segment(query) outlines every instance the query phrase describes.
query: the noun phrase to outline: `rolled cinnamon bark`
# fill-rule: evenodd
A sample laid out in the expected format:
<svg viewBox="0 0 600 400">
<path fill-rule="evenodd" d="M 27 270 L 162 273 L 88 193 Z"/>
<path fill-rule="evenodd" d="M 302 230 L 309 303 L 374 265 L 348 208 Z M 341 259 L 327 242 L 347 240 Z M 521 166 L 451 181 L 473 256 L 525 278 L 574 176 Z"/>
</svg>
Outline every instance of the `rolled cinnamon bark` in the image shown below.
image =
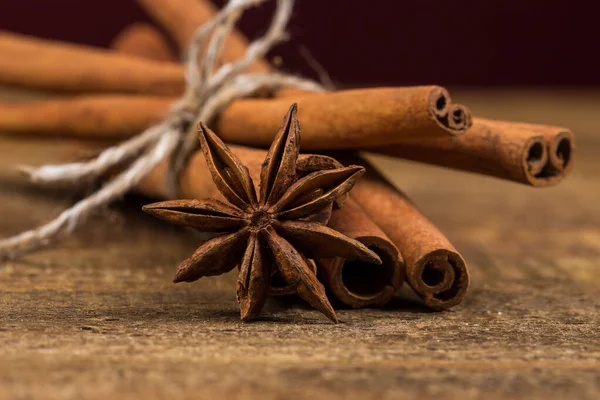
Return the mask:
<svg viewBox="0 0 600 400">
<path fill-rule="evenodd" d="M 191 40 L 196 29 L 214 17 L 218 11 L 216 7 L 208 0 L 136 0 L 139 5 L 160 25 L 170 34 L 178 45 L 181 51 L 185 51 Z M 235 61 L 244 55 L 248 46 L 248 41 L 239 31 L 234 30 L 229 38 L 226 40 L 224 49 L 221 55 L 220 63 L 225 63 Z M 250 72 L 266 72 L 269 68 L 268 64 L 262 60 L 257 60 L 249 69 Z"/>
<path fill-rule="evenodd" d="M 460 303 L 466 294 L 469 284 L 469 274 L 465 261 L 448 240 L 421 212 L 404 194 L 395 188 L 382 177 L 365 161 L 353 158 L 351 162 L 359 162 L 367 168 L 367 173 L 356 183 L 349 197 L 355 200 L 365 212 L 390 239 L 400 251 L 404 260 L 407 281 L 427 306 L 435 310 L 445 310 Z"/>
<path fill-rule="evenodd" d="M 549 161 L 553 168 L 557 171 L 556 173 L 560 176 L 566 176 L 572 168 L 573 164 L 573 158 L 576 146 L 573 133 L 569 130 L 560 130 L 547 139 L 547 143 L 549 143 Z"/>
<path fill-rule="evenodd" d="M 0 32 L 0 85 L 12 86 L 51 91 L 72 92 L 101 92 L 140 93 L 154 95 L 180 95 L 185 87 L 183 66 L 173 63 L 154 61 L 117 53 L 113 51 L 43 39 L 5 32 Z"/>
<path fill-rule="evenodd" d="M 144 23 L 134 23 L 123 29 L 110 43 L 109 47 L 120 53 L 158 61 L 175 61 L 176 58 L 166 37 L 156 28 L 152 25 Z"/>
<path fill-rule="evenodd" d="M 167 97 L 147 96 L 107 95 L 93 95 L 30 101 L 10 101 L 0 102 L 0 132 L 5 133 L 82 137 L 107 138 L 135 136 L 165 115 L 174 99 Z"/>
<path fill-rule="evenodd" d="M 557 127 L 475 118 L 472 128 L 462 136 L 430 138 L 419 140 L 408 140 L 397 145 L 378 148 L 372 151 L 380 153 L 441 166 L 487 175 L 539 187 L 554 185 L 561 181 L 571 168 L 575 145 L 573 135 L 568 129 Z"/>
<path fill-rule="evenodd" d="M 568 129 L 560 127 L 535 124 L 518 123 L 517 125 L 522 129 L 527 130 L 543 136 L 546 149 L 548 153 L 548 159 L 544 168 L 545 174 L 556 179 L 555 183 L 568 174 L 572 168 L 573 164 L 573 158 L 576 145 L 573 133 Z"/>
<path fill-rule="evenodd" d="M 402 142 L 411 138 L 420 140 L 426 137 L 452 136 L 462 134 L 470 125 L 471 118 L 468 109 L 464 106 L 452 104 L 449 93 L 443 88 L 436 86 L 346 90 L 327 93 L 297 94 L 292 97 L 269 99 L 247 99 L 236 101 L 222 113 L 216 125 L 216 130 L 224 140 L 235 143 L 257 146 L 267 146 L 271 143 L 275 129 L 278 123 L 277 116 L 283 114 L 292 100 L 298 103 L 303 132 L 303 148 L 307 150 L 323 150 L 356 148 L 360 149 Z"/>
<path fill-rule="evenodd" d="M 348 198 L 341 209 L 334 211 L 328 225 L 347 236 L 359 241 L 378 254 L 382 261 L 382 265 L 375 265 L 359 261 L 349 261 L 339 257 L 326 259 L 318 260 L 320 276 L 325 283 L 329 291 L 339 300 L 346 305 L 355 308 L 374 306 L 382 306 L 389 302 L 404 280 L 404 267 L 402 258 L 398 250 L 391 241 L 352 198 Z"/>
<path fill-rule="evenodd" d="M 293 100 L 298 100 L 300 117 L 302 121 L 303 150 L 363 149 L 409 141 L 417 137 L 448 136 L 458 132 L 442 128 L 438 119 L 432 116 L 433 98 L 443 98 L 447 112 L 452 108 L 446 90 L 435 86 L 424 87 L 360 89 L 319 94 L 305 94 L 294 98 L 254 99 L 238 100 L 226 109 L 215 124 L 220 136 L 226 141 L 248 145 L 269 147 L 279 123 L 277 115 L 284 114 Z M 165 97 L 129 95 L 90 95 L 66 100 L 47 100 L 37 103 L 15 103 L 10 105 L 10 110 L 0 110 L 0 130 L 23 133 L 35 133 L 107 138 L 114 137 L 129 137 L 142 131 L 148 124 L 161 118 L 176 99 Z M 465 111 L 462 115 L 469 119 L 469 113 Z M 28 116 L 29 121 L 22 118 Z"/>
</svg>

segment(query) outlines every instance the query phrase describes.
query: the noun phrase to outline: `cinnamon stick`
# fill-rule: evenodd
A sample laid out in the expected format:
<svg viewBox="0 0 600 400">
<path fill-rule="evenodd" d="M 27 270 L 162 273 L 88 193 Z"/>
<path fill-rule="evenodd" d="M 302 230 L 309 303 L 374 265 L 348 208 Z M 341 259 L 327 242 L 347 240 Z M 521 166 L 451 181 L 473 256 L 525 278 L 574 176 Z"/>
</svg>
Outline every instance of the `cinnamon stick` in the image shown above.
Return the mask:
<svg viewBox="0 0 600 400">
<path fill-rule="evenodd" d="M 398 250 L 390 240 L 353 199 L 348 198 L 341 209 L 334 211 L 328 225 L 345 235 L 361 242 L 377 254 L 383 261 L 383 265 L 374 265 L 363 262 L 349 261 L 339 257 L 319 260 L 319 272 L 329 291 L 339 300 L 346 305 L 355 308 L 374 306 L 382 306 L 389 302 L 404 280 L 404 267 L 401 255 Z"/>
<path fill-rule="evenodd" d="M 0 85 L 12 86 L 50 91 L 71 92 L 99 92 L 140 93 L 154 95 L 168 95 L 175 96 L 181 94 L 185 86 L 183 66 L 173 63 L 154 61 L 117 53 L 113 51 L 43 39 L 5 32 L 0 32 Z"/>
<path fill-rule="evenodd" d="M 400 251 L 404 260 L 408 283 L 427 305 L 434 310 L 444 310 L 459 304 L 466 294 L 469 284 L 469 274 L 465 261 L 448 240 L 408 198 L 405 194 L 396 189 L 382 177 L 365 161 L 357 158 L 351 162 L 358 161 L 367 168 L 367 172 L 351 191 L 350 197 L 356 201 L 365 212 L 390 239 Z"/>
<path fill-rule="evenodd" d="M 106 138 L 117 137 L 130 137 L 138 134 L 162 117 L 167 111 L 173 100 L 167 97 L 151 96 L 103 95 L 104 94 L 30 101 L 8 101 L 0 102 L 0 132 L 26 135 L 33 134 L 39 135 Z"/>
<path fill-rule="evenodd" d="M 359 149 L 399 143 L 409 139 L 421 139 L 427 137 L 449 136 L 460 135 L 470 126 L 470 113 L 466 107 L 451 103 L 450 94 L 444 89 L 437 86 L 420 86 L 414 87 L 362 89 L 313 94 L 297 94 L 292 98 L 258 99 L 247 99 L 236 101 L 222 113 L 216 125 L 216 129 L 225 140 L 235 143 L 257 146 L 268 146 L 273 138 L 273 127 L 277 126 L 277 116 L 284 112 L 292 100 L 298 103 L 303 132 L 303 148 L 309 150 L 350 149 Z"/>
<path fill-rule="evenodd" d="M 120 53 L 158 61 L 175 61 L 176 58 L 166 37 L 156 28 L 153 25 L 144 23 L 134 23 L 123 29 L 111 42 L 109 47 Z"/>
<path fill-rule="evenodd" d="M 218 11 L 216 7 L 208 0 L 136 0 L 139 5 L 160 25 L 170 34 L 178 45 L 181 51 L 185 51 L 191 40 L 196 29 L 214 17 Z M 242 57 L 245 53 L 248 46 L 248 41 L 239 31 L 233 30 L 231 35 L 227 40 L 220 61 L 222 63 L 226 63 L 234 61 Z M 270 68 L 264 60 L 257 60 L 249 69 L 250 72 L 265 72 Z"/>
<path fill-rule="evenodd" d="M 574 135 L 569 129 L 560 127 L 521 123 L 520 126 L 524 129 L 529 129 L 540 134 L 544 137 L 544 141 L 548 154 L 548 161 L 545 167 L 546 174 L 555 178 L 552 183 L 556 184 L 569 173 L 573 166 L 573 161 L 576 145 Z"/>
<path fill-rule="evenodd" d="M 463 136 L 431 138 L 420 140 L 408 140 L 398 145 L 376 148 L 375 152 L 446 167 L 483 174 L 539 187 L 554 185 L 561 181 L 571 168 L 575 144 L 573 134 L 567 128 L 475 118 L 472 128 Z"/>
</svg>

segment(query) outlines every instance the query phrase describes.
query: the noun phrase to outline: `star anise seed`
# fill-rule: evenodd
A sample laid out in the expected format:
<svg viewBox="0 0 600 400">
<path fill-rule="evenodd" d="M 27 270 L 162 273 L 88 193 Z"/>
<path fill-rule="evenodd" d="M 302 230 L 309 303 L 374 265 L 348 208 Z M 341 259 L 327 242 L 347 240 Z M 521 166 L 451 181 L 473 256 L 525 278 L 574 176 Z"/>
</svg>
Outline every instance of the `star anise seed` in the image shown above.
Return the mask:
<svg viewBox="0 0 600 400">
<path fill-rule="evenodd" d="M 297 118 L 297 107 L 295 103 L 287 113 L 261 168 L 259 198 L 248 170 L 221 140 L 205 124 L 199 123 L 199 136 L 202 150 L 216 186 L 231 205 L 214 200 L 177 200 L 160 202 L 144 206 L 144 211 L 171 222 L 208 232 L 223 233 L 200 245 L 191 257 L 181 263 L 176 272 L 174 282 L 193 281 L 205 276 L 217 275 L 228 272 L 239 265 L 237 295 L 242 320 L 251 320 L 259 314 L 269 293 L 272 277 L 276 275 L 295 288 L 301 297 L 336 323 L 337 316 L 326 296 L 325 290 L 314 273 L 311 259 L 338 256 L 350 259 L 358 259 L 378 264 L 382 262 L 378 256 L 362 244 L 324 225 L 317 216 L 329 207 L 335 200 L 349 191 L 364 171 L 364 167 L 356 166 L 313 172 L 299 179 L 296 170 L 300 144 L 300 130 Z"/>
</svg>

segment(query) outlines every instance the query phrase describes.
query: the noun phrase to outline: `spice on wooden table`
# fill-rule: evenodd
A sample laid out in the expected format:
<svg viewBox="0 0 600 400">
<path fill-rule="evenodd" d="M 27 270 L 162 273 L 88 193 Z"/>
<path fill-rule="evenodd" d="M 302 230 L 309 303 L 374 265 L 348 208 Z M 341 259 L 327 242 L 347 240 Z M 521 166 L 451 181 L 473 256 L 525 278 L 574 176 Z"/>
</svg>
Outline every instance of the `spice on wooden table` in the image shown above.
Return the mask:
<svg viewBox="0 0 600 400">
<path fill-rule="evenodd" d="M 36 154 L 35 162 L 54 163 L 71 161 L 75 159 L 82 160 L 98 154 L 98 150 L 104 148 L 107 144 L 89 140 L 64 139 L 57 141 L 46 138 L 30 137 L 25 141 L 14 136 L 6 136 L 0 135 L 0 146 L 6 154 L 23 153 L 23 148 L 27 147 L 27 154 Z M 179 182 L 181 195 L 185 198 L 212 198 L 222 201 L 226 201 L 213 182 L 212 177 L 206 166 L 206 162 L 202 152 L 196 152 L 189 160 L 180 176 Z M 163 162 L 150 173 L 136 188 L 137 193 L 160 199 L 169 199 L 169 193 L 165 184 L 165 179 L 167 172 L 167 162 Z M 317 171 L 339 168 L 343 166 L 332 158 L 324 155 L 316 154 L 300 154 L 297 163 L 297 176 L 302 177 Z M 266 154 L 265 150 L 235 145 L 228 146 L 247 168 L 256 185 L 260 180 L 260 170 Z M 381 275 L 372 270 L 364 270 L 361 280 L 365 287 L 382 287 Z M 275 278 L 271 283 L 271 296 L 295 294 L 294 288 Z M 393 271 L 397 266 L 397 259 L 383 256 L 380 268 L 384 271 Z M 324 215 L 314 217 L 324 223 L 328 222 L 331 210 L 324 210 Z M 347 194 L 337 199 L 334 204 L 336 209 L 346 203 Z M 17 173 L 11 170 L 7 176 L 20 182 L 22 178 Z M 316 271 L 317 267 L 312 260 L 309 260 L 311 269 Z M 31 160 L 25 159 L 20 161 L 28 164 Z M 337 298 L 340 302 L 345 303 L 345 298 Z M 331 292 L 334 297 L 342 292 Z M 376 253 L 382 256 L 382 252 L 376 249 Z M 353 307 L 357 307 L 359 303 L 354 303 Z M 382 234 L 382 241 L 386 236 Z"/>
<path fill-rule="evenodd" d="M 306 259 L 340 256 L 351 259 L 360 259 L 380 264 L 379 257 L 360 242 L 347 237 L 319 222 L 311 222 L 311 217 L 328 207 L 339 197 L 348 192 L 365 169 L 357 166 L 315 172 L 297 180 L 296 165 L 299 152 L 300 133 L 294 104 L 286 116 L 266 157 L 261 171 L 259 195 L 256 194 L 254 184 L 248 170 L 217 136 L 200 122 L 199 131 L 201 147 L 216 186 L 230 204 L 226 204 L 215 200 L 172 200 L 144 206 L 144 210 L 163 219 L 209 232 L 218 232 L 220 235 L 203 243 L 192 256 L 178 267 L 174 282 L 193 281 L 205 276 L 218 275 L 229 271 L 239 264 L 238 297 L 242 320 L 251 320 L 259 314 L 269 293 L 271 277 L 275 275 L 294 287 L 299 295 L 333 321 L 337 323 L 337 317 L 326 296 L 324 287 L 318 280 Z"/>
<path fill-rule="evenodd" d="M 312 150 L 362 149 L 374 146 L 385 146 L 378 150 L 400 156 L 408 148 L 408 158 L 418 159 L 424 154 L 422 161 L 485 173 L 540 186 L 557 182 L 571 168 L 574 145 L 572 132 L 560 128 L 495 121 L 477 120 L 474 128 L 462 135 L 471 125 L 470 113 L 464 106 L 453 104 L 447 91 L 439 86 L 408 88 L 386 88 L 313 94 L 296 91 L 277 93 L 275 98 L 238 100 L 225 110 L 215 124 L 224 140 L 266 147 L 271 141 L 271 127 L 276 124 L 275 112 L 281 114 L 288 103 L 295 99 L 303 104 L 304 147 Z M 0 62 L 0 73 L 9 85 L 22 85 L 51 90 L 63 90 L 91 92 L 101 91 L 104 84 L 111 91 L 119 94 L 101 96 L 90 94 L 73 99 L 75 106 L 61 99 L 29 104 L 13 104 L 12 117 L 20 112 L 32 119 L 34 114 L 49 118 L 36 126 L 14 126 L 17 132 L 79 135 L 92 137 L 130 136 L 146 128 L 145 124 L 162 116 L 182 86 L 183 69 L 175 63 L 160 63 L 171 71 L 165 75 L 151 64 L 142 65 L 135 48 L 125 51 L 138 57 L 137 63 L 125 58 L 114 58 L 112 54 L 84 47 L 39 40 L 47 46 L 40 51 L 46 56 L 47 62 L 23 67 L 21 59 L 32 56 L 37 40 L 10 35 L 0 35 L 0 52 L 21 55 L 19 62 Z M 468 272 L 463 260 L 438 230 L 401 194 L 405 205 L 387 191 L 394 190 L 390 185 L 372 190 L 393 199 L 394 207 L 401 210 L 404 205 L 414 236 L 399 244 L 400 236 L 409 237 L 409 229 L 401 232 L 398 226 L 387 227 L 390 237 L 404 252 L 408 252 L 407 269 L 409 283 L 432 308 L 440 309 L 447 308 L 461 301 L 468 286 Z M 189 1 L 139 0 L 159 12 L 154 14 L 169 31 L 175 31 L 185 22 L 188 27 L 201 25 L 212 13 L 184 12 L 182 6 Z M 77 64 L 69 71 L 82 82 L 79 88 L 71 76 L 60 77 L 56 72 L 59 55 L 77 60 L 90 58 L 105 64 L 102 70 L 90 68 L 90 75 L 85 75 Z M 161 193 L 166 162 L 138 186 L 148 193 Z M 235 46 L 222 54 L 235 54 L 236 59 L 244 53 L 247 42 L 236 32 Z M 20 72 L 21 68 L 29 68 L 27 73 L 40 72 L 40 79 L 25 83 Z M 330 206 L 311 216 L 315 223 L 322 223 L 329 218 Z M 188 171 L 197 159 L 194 155 L 181 177 L 183 191 L 188 178 L 196 173 Z M 204 184 L 190 184 L 191 191 L 217 191 Z M 337 212 L 340 216 L 345 210 L 351 218 L 358 218 L 359 213 L 351 211 L 353 202 L 349 200 L 350 207 Z M 136 115 L 118 114 L 112 106 L 133 111 Z M 132 85 L 127 74 L 118 75 L 125 70 L 138 75 Z M 124 93 L 148 93 L 166 96 L 129 96 Z M 315 265 L 308 259 L 304 266 L 314 273 Z M 381 215 L 375 214 L 372 218 L 386 227 Z M 360 205 L 369 211 L 375 207 L 366 202 Z M 482 126 L 496 130 L 494 134 L 481 130 Z M 0 129 L 5 121 L 11 122 L 0 114 Z M 268 70 L 268 64 L 260 62 L 261 69 Z M 93 124 L 90 118 L 97 118 L 101 123 Z M 208 3 L 201 1 L 196 6 L 205 7 Z M 172 72 L 177 69 L 181 70 L 181 77 Z M 484 133 L 466 138 L 479 130 Z M 128 97 L 138 102 L 128 104 Z M 491 142 L 481 146 L 480 140 Z M 422 246 L 427 237 L 430 244 Z M 492 161 L 486 166 L 488 156 Z"/>
<path fill-rule="evenodd" d="M 568 129 L 559 127 L 475 118 L 472 129 L 459 137 L 431 138 L 420 140 L 408 140 L 395 146 L 387 146 L 374 150 L 379 153 L 442 166 L 501 178 L 538 187 L 554 185 L 561 181 L 570 170 L 575 146 L 573 134 Z"/>
</svg>

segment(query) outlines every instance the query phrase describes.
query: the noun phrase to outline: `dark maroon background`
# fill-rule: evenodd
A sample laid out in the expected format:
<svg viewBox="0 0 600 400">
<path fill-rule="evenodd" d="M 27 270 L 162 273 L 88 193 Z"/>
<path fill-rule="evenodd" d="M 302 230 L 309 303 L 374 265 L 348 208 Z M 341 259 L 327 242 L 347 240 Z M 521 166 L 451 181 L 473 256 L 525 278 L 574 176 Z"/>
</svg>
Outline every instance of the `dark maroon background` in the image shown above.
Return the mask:
<svg viewBox="0 0 600 400">
<path fill-rule="evenodd" d="M 291 71 L 315 75 L 305 60 L 298 53 L 298 48 L 305 45 L 338 83 L 349 85 L 387 85 L 434 83 L 448 85 L 600 85 L 598 1 L 504 0 L 297 0 L 291 27 L 292 41 L 276 51 L 284 58 L 284 67 Z M 133 0 L 1 0 L 0 5 L 0 29 L 59 39 L 104 46 L 128 23 L 150 20 Z M 247 33 L 254 34 L 260 33 L 269 9 L 254 10 L 242 20 L 242 28 Z"/>
</svg>

